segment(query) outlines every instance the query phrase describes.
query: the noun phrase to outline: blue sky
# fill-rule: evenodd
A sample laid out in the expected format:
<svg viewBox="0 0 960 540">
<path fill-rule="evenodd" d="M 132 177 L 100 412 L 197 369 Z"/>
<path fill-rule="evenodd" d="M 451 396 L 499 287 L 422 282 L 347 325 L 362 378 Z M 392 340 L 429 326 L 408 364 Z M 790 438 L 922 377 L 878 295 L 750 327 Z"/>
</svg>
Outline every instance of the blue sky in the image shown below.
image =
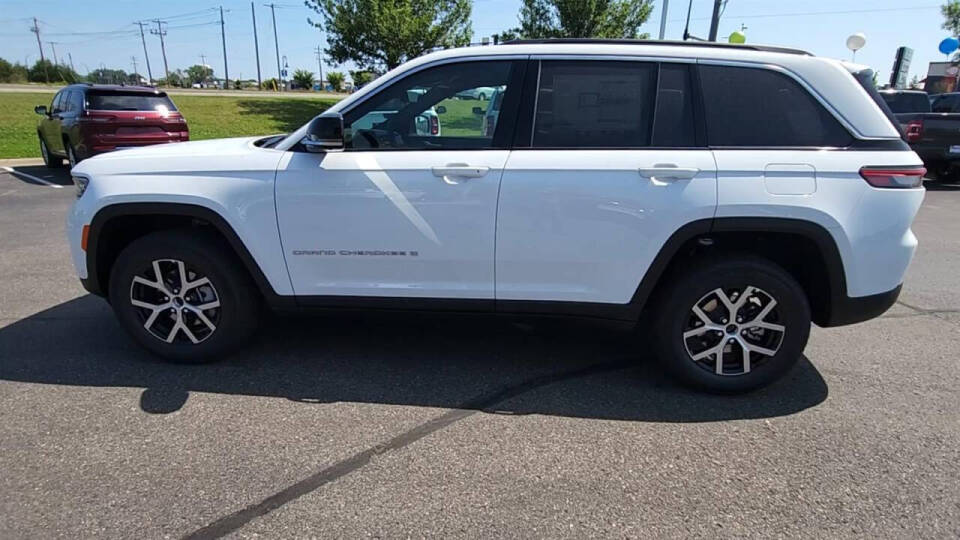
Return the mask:
<svg viewBox="0 0 960 540">
<path fill-rule="evenodd" d="M 219 77 L 224 73 L 219 24 L 207 24 L 220 18 L 212 8 L 222 5 L 225 11 L 228 60 L 230 77 L 256 78 L 250 2 L 233 0 L 165 0 L 161 3 L 127 0 L 1 0 L 0 17 L 0 56 L 12 61 L 33 63 L 39 56 L 35 36 L 28 30 L 35 15 L 39 20 L 45 55 L 52 56 L 50 41 L 56 42 L 57 57 L 64 59 L 71 53 L 76 70 L 84 73 L 101 65 L 132 71 L 131 56 L 136 56 L 139 72 L 146 74 L 143 50 L 135 20 L 170 18 L 166 47 L 170 70 L 200 63 L 202 53 Z M 936 45 L 947 35 L 940 27 L 939 0 L 807 0 L 801 3 L 778 0 L 729 0 L 718 34 L 724 36 L 746 24 L 747 42 L 803 48 L 821 56 L 850 59 L 850 53 L 845 47 L 845 37 L 857 31 L 867 35 L 867 44 L 857 55 L 857 61 L 879 70 L 882 82 L 888 78 L 897 46 L 906 45 L 915 50 L 911 74 L 925 75 L 927 62 L 944 60 Z M 275 10 L 281 55 L 287 56 L 290 69 L 305 68 L 317 72 L 317 61 L 312 49 L 324 42 L 322 32 L 307 24 L 307 17 L 317 15 L 297 0 L 273 0 L 284 7 Z M 472 21 L 476 39 L 516 25 L 520 0 L 474 0 Z M 270 11 L 261 0 L 255 3 L 263 78 L 277 75 Z M 666 38 L 681 39 L 688 0 L 670 0 Z M 691 32 L 702 37 L 707 35 L 713 0 L 693 0 Z M 158 37 L 147 34 L 147 50 L 154 76 L 162 75 L 163 67 Z M 642 29 L 657 37 L 663 2 L 656 0 L 653 15 Z M 324 70 L 333 68 L 325 62 Z"/>
</svg>

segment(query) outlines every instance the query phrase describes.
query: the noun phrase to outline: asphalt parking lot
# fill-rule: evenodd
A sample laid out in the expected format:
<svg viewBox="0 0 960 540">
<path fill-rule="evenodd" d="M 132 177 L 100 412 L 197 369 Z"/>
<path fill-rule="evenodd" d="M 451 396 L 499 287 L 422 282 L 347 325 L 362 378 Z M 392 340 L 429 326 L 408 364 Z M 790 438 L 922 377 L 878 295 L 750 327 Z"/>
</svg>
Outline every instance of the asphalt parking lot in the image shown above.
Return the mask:
<svg viewBox="0 0 960 540">
<path fill-rule="evenodd" d="M 64 214 L 75 194 L 66 174 L 28 165 L 16 169 L 44 181 L 0 171 L 0 538 L 45 537 L 553 537 L 944 537 L 960 535 L 960 186 L 931 186 L 914 229 L 922 242 L 899 303 L 882 318 L 857 326 L 813 331 L 805 357 L 786 379 L 758 393 L 736 397 L 705 396 L 678 387 L 632 349 L 628 335 L 603 326 L 553 322 L 522 322 L 475 317 L 342 314 L 307 318 L 272 318 L 252 345 L 236 357 L 208 366 L 171 366 L 151 358 L 125 336 L 103 300 L 85 294 L 76 279 L 63 235 Z"/>
</svg>

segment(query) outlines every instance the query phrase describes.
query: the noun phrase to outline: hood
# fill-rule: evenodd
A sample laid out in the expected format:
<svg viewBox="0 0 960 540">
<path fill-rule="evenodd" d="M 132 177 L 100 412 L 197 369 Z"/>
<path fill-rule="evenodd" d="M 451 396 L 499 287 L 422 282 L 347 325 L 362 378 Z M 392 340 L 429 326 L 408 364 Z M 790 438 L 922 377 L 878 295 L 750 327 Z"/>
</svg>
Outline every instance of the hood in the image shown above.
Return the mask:
<svg viewBox="0 0 960 540">
<path fill-rule="evenodd" d="M 275 154 L 278 160 L 281 153 L 276 150 L 256 147 L 252 143 L 264 136 L 233 138 L 162 144 L 124 149 L 97 155 L 82 161 L 71 172 L 87 175 L 134 173 L 139 174 L 175 172 L 186 172 L 240 170 L 252 164 L 249 160 L 254 159 L 258 164 L 262 163 L 263 153 Z"/>
</svg>

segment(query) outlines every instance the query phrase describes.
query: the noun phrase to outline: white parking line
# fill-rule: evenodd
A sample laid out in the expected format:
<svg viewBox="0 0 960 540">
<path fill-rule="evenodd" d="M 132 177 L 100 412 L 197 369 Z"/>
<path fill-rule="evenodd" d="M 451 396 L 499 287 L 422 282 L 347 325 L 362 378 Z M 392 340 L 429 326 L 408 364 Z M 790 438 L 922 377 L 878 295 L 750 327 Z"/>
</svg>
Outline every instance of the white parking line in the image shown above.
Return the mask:
<svg viewBox="0 0 960 540">
<path fill-rule="evenodd" d="M 4 166 L 0 166 L 0 170 L 2 170 L 12 174 L 21 176 L 26 178 L 40 183 L 47 186 L 60 189 L 65 186 L 51 182 L 35 176 L 15 170 L 10 167 Z"/>
</svg>

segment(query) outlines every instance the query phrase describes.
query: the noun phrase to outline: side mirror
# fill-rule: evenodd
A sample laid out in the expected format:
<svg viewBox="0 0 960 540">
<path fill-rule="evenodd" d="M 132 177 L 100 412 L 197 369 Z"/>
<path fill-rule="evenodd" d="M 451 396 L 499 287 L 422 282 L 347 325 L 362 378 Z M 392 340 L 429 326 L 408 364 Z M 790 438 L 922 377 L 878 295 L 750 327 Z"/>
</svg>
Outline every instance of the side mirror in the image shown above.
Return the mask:
<svg viewBox="0 0 960 540">
<path fill-rule="evenodd" d="M 472 113 L 475 115 L 480 115 L 484 114 L 485 111 L 480 107 L 473 107 L 472 109 Z"/>
<path fill-rule="evenodd" d="M 324 114 L 316 117 L 309 123 L 306 136 L 301 141 L 303 145 L 308 152 L 319 153 L 334 150 L 344 149 L 343 120 L 342 114 L 336 113 L 330 114 Z"/>
<path fill-rule="evenodd" d="M 435 110 L 437 114 L 445 114 L 447 111 L 446 107 L 442 105 L 440 105 L 435 107 Z"/>
<path fill-rule="evenodd" d="M 46 115 L 48 114 L 47 109 L 45 105 L 39 105 L 34 108 L 35 113 L 39 115 Z"/>
</svg>

